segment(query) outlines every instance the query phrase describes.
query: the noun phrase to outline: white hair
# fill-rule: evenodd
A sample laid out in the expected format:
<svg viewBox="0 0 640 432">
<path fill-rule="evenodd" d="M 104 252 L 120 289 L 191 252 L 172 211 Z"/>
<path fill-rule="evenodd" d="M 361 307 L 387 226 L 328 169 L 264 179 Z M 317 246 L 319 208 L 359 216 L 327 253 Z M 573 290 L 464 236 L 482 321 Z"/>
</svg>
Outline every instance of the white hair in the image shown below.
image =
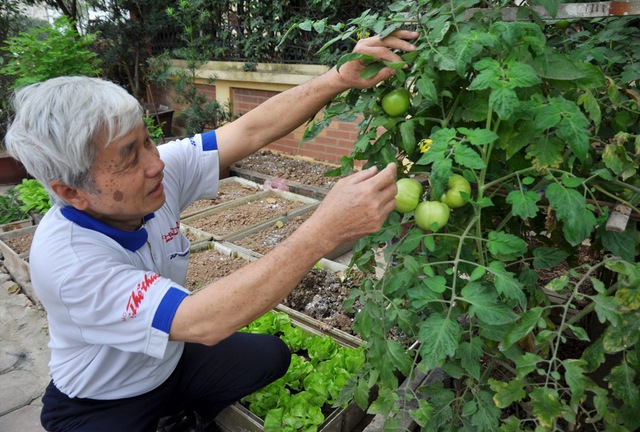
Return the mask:
<svg viewBox="0 0 640 432">
<path fill-rule="evenodd" d="M 58 180 L 69 186 L 95 192 L 91 170 L 91 166 L 99 145 L 105 146 L 128 133 L 142 122 L 142 109 L 138 101 L 120 86 L 102 79 L 79 76 L 55 78 L 16 90 L 13 99 L 15 115 L 5 137 L 5 144 L 9 154 L 22 162 L 28 172 L 46 188 L 54 202 L 64 206 L 65 202 L 50 189 L 50 181 Z"/>
</svg>

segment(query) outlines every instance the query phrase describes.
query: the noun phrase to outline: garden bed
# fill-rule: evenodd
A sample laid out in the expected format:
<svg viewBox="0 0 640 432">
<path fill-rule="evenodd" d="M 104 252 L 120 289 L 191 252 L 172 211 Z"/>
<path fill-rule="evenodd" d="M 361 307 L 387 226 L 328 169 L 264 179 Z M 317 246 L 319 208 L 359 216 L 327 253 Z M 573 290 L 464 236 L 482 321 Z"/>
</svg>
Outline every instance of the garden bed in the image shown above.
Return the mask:
<svg viewBox="0 0 640 432">
<path fill-rule="evenodd" d="M 220 180 L 218 194 L 215 199 L 204 199 L 195 201 L 181 213 L 181 218 L 187 218 L 195 215 L 214 206 L 252 195 L 262 191 L 262 187 L 258 184 L 249 180 L 239 177 L 229 177 L 224 179 Z"/>
<path fill-rule="evenodd" d="M 254 227 L 274 223 L 276 220 L 302 213 L 316 206 L 320 201 L 306 197 L 285 192 L 266 191 L 245 198 L 220 205 L 182 220 L 182 224 L 191 229 L 210 234 L 216 240 L 223 240 L 235 234 Z"/>
<path fill-rule="evenodd" d="M 301 281 L 283 301 L 283 305 L 313 318 L 327 326 L 354 335 L 352 328 L 353 314 L 346 313 L 343 309 L 342 304 L 352 289 L 359 287 L 361 280 L 357 273 L 346 272 L 346 267 L 333 261 L 322 259 Z M 258 259 L 231 244 L 214 242 L 197 244 L 192 250 L 185 287 L 194 292 L 244 266 L 249 262 Z"/>
<path fill-rule="evenodd" d="M 252 155 L 251 155 L 235 164 L 231 169 L 261 173 L 272 177 L 281 178 L 293 182 L 325 189 L 331 189 L 338 179 L 337 177 L 327 177 L 325 174 L 327 170 L 338 167 L 337 165 L 326 162 L 304 157 L 288 155 L 268 150 L 262 150 Z"/>
</svg>

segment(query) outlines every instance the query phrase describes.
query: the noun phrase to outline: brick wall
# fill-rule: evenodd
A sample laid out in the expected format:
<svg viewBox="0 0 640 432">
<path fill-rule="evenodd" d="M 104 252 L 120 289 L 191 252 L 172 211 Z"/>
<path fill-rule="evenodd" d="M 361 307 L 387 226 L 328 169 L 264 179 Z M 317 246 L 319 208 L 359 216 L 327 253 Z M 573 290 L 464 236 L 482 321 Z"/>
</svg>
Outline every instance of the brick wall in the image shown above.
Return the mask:
<svg viewBox="0 0 640 432">
<path fill-rule="evenodd" d="M 324 129 L 315 139 L 300 144 L 305 127 L 304 125 L 267 147 L 269 149 L 287 153 L 300 155 L 335 163 L 339 163 L 341 157 L 350 154 L 357 136 L 356 123 L 345 123 L 334 120 L 329 127 Z M 232 104 L 234 114 L 243 114 L 248 112 L 276 94 L 278 92 L 251 89 L 235 88 L 232 93 Z"/>
<path fill-rule="evenodd" d="M 267 147 L 269 149 L 292 154 L 310 157 L 316 159 L 339 164 L 341 157 L 350 154 L 357 136 L 356 123 L 347 123 L 334 120 L 329 127 L 324 129 L 314 140 L 301 143 L 305 124 Z M 231 94 L 231 107 L 234 114 L 245 114 L 279 92 L 244 88 L 233 88 Z M 163 104 L 172 107 L 178 113 L 181 107 L 172 101 L 173 93 L 169 90 L 162 90 L 154 89 L 154 97 L 156 104 Z M 208 100 L 215 100 L 216 93 L 215 86 L 200 85 L 199 90 L 207 95 Z M 174 131 L 178 131 L 183 123 L 177 115 L 173 118 Z"/>
</svg>

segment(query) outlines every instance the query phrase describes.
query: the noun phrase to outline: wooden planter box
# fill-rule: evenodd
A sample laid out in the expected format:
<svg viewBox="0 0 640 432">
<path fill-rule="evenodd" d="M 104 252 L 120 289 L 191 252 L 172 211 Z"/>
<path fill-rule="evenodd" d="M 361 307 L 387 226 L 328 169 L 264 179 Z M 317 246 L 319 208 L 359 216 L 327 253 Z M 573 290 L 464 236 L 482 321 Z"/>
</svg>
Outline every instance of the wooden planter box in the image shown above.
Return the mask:
<svg viewBox="0 0 640 432">
<path fill-rule="evenodd" d="M 21 229 L 30 227 L 34 225 L 34 219 L 22 219 L 24 220 L 15 221 L 0 225 L 0 233 L 4 233 Z"/>
<path fill-rule="evenodd" d="M 155 107 L 151 104 L 144 104 L 145 114 L 150 116 L 154 119 L 154 123 L 156 126 L 160 126 L 162 130 L 165 137 L 173 136 L 172 125 L 173 117 L 175 110 L 163 105 L 159 105 Z"/>
<path fill-rule="evenodd" d="M 355 348 L 363 344 L 362 340 L 337 329 L 329 328 L 325 324 L 299 312 L 279 304 L 274 310 L 288 314 L 293 324 L 310 333 L 321 336 L 329 336 L 341 345 Z M 259 432 L 264 431 L 264 424 L 263 420 L 239 403 L 235 403 L 224 410 L 216 417 L 216 423 L 223 431 L 230 432 L 242 431 L 247 432 Z M 325 420 L 318 428 L 318 432 L 350 432 L 365 418 L 366 413 L 354 403 L 346 407 L 335 409 L 326 416 Z"/>
<path fill-rule="evenodd" d="M 40 304 L 39 300 L 36 296 L 31 284 L 30 269 L 28 261 L 29 255 L 29 251 L 23 252 L 19 252 L 13 249 L 6 241 L 9 239 L 24 236 L 32 236 L 38 226 L 33 225 L 28 227 L 0 233 L 0 252 L 4 259 L 3 264 L 12 278 L 21 288 L 26 296 L 35 304 Z"/>
<path fill-rule="evenodd" d="M 245 250 L 258 256 L 264 255 L 276 246 L 295 230 L 300 225 L 315 211 L 316 207 L 312 207 L 303 213 L 294 215 L 288 215 L 280 220 L 281 225 L 272 224 L 255 226 L 232 235 L 226 237 L 226 241 L 234 244 L 240 248 Z M 328 260 L 333 260 L 352 250 L 355 244 L 355 240 L 341 244 L 323 257 Z M 258 239 L 262 238 L 267 241 L 258 248 L 256 247 L 249 247 L 252 242 L 251 238 Z"/>
<path fill-rule="evenodd" d="M 18 283 L 30 281 L 30 277 L 28 259 L 29 251 L 23 252 L 19 252 L 13 249 L 7 242 L 7 240 L 18 237 L 31 235 L 35 232 L 36 226 L 28 226 L 28 227 L 0 233 L 0 251 L 4 258 L 4 265 L 7 269 L 9 273 Z"/>
<path fill-rule="evenodd" d="M 219 180 L 219 195 L 216 199 L 210 200 L 199 200 L 195 202 L 181 214 L 181 219 L 185 219 L 193 217 L 204 212 L 212 209 L 217 206 L 240 199 L 262 192 L 262 186 L 254 182 L 241 177 L 233 176 Z M 232 191 L 237 188 L 243 188 L 247 192 L 242 194 Z M 225 193 L 225 190 L 230 191 L 230 193 Z M 203 205 L 197 208 L 197 204 Z"/>
<path fill-rule="evenodd" d="M 321 336 L 329 336 L 341 345 L 355 348 L 363 344 L 362 340 L 343 331 L 331 327 L 326 324 L 303 313 L 281 304 L 273 309 L 278 312 L 284 312 L 289 316 L 293 324 L 310 333 Z M 221 430 L 229 432 L 241 431 L 246 432 L 256 432 L 264 430 L 264 424 L 262 419 L 238 402 L 232 405 L 219 414 L 216 421 Z M 318 430 L 322 432 L 349 432 L 365 418 L 366 413 L 354 403 L 344 408 L 335 409 L 326 416 L 325 420 Z M 228 242 L 221 242 L 211 241 L 194 244 L 191 248 L 192 255 L 203 253 L 208 250 L 214 250 L 221 254 L 240 258 L 250 262 L 259 259 L 255 255 Z M 323 258 L 317 265 L 322 268 L 333 273 L 345 272 L 348 268 L 343 265 Z"/>
<path fill-rule="evenodd" d="M 305 184 L 290 180 L 285 180 L 290 192 L 301 195 L 317 199 L 321 199 L 325 197 L 329 191 L 328 189 Z M 232 166 L 229 173 L 233 176 L 238 176 L 263 185 L 265 181 L 273 179 L 273 177 L 269 175 L 255 171 Z"/>
<path fill-rule="evenodd" d="M 320 202 L 311 198 L 287 192 L 268 191 L 264 191 L 259 193 L 243 198 L 215 206 L 210 209 L 200 212 L 193 216 L 185 218 L 181 220 L 181 229 L 194 235 L 199 236 L 203 239 L 212 239 L 217 241 L 221 241 L 225 240 L 229 237 L 254 228 L 268 226 L 275 223 L 279 220 L 301 214 L 318 206 Z M 265 216 L 264 220 L 258 221 L 248 226 L 244 225 L 239 225 L 235 228 L 227 229 L 224 233 L 218 232 L 212 232 L 207 228 L 202 228 L 208 219 L 213 219 L 221 217 L 233 217 L 234 211 L 241 213 L 243 207 L 255 204 L 262 200 L 270 200 L 268 199 L 282 200 L 295 203 L 297 207 L 291 210 L 274 211 L 272 215 Z"/>
</svg>

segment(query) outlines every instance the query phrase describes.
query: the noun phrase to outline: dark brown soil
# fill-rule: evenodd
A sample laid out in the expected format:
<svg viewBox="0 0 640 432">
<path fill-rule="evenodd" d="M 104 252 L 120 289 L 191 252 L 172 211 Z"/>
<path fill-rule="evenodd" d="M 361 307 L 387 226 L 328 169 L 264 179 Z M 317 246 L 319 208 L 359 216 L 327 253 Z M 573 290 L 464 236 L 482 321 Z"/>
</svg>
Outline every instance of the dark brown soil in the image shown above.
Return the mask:
<svg viewBox="0 0 640 432">
<path fill-rule="evenodd" d="M 217 198 L 212 200 L 205 199 L 196 201 L 183 211 L 180 217 L 186 217 L 194 213 L 207 208 L 257 193 L 262 190 L 258 187 L 256 187 L 229 179 L 220 184 Z"/>
<path fill-rule="evenodd" d="M 305 221 L 312 215 L 312 210 L 304 214 L 283 222 L 274 224 L 272 226 L 245 236 L 237 240 L 231 240 L 232 243 L 263 255 L 267 253 L 289 236 Z"/>
<path fill-rule="evenodd" d="M 343 302 L 352 290 L 359 287 L 361 280 L 355 275 L 343 277 L 339 274 L 323 269 L 313 268 L 284 300 L 282 304 L 300 312 L 304 313 L 334 328 L 353 334 L 352 325 L 353 314 L 347 314 L 342 307 Z M 197 291 L 213 281 L 217 280 L 246 265 L 250 261 L 238 256 L 231 256 L 213 249 L 192 253 L 187 275 L 186 288 L 192 291 Z"/>
<path fill-rule="evenodd" d="M 232 234 L 242 230 L 276 218 L 280 216 L 286 216 L 292 211 L 308 205 L 306 202 L 290 199 L 276 193 L 272 193 L 268 197 L 243 204 L 219 210 L 209 215 L 204 214 L 185 221 L 186 225 L 193 227 L 212 234 L 218 238 L 226 237 Z"/>
<path fill-rule="evenodd" d="M 335 168 L 337 166 L 325 161 L 321 161 L 300 157 L 293 157 L 288 155 L 280 154 L 267 150 L 263 150 L 242 160 L 234 165 L 238 168 L 254 171 L 275 177 L 293 181 L 308 185 L 329 189 L 334 185 L 338 178 L 325 176 L 325 172 L 329 169 Z"/>
<path fill-rule="evenodd" d="M 18 254 L 22 254 L 28 252 L 32 243 L 34 234 L 33 233 L 30 233 L 10 238 L 6 238 L 2 240 L 8 246 L 15 252 Z"/>
</svg>

